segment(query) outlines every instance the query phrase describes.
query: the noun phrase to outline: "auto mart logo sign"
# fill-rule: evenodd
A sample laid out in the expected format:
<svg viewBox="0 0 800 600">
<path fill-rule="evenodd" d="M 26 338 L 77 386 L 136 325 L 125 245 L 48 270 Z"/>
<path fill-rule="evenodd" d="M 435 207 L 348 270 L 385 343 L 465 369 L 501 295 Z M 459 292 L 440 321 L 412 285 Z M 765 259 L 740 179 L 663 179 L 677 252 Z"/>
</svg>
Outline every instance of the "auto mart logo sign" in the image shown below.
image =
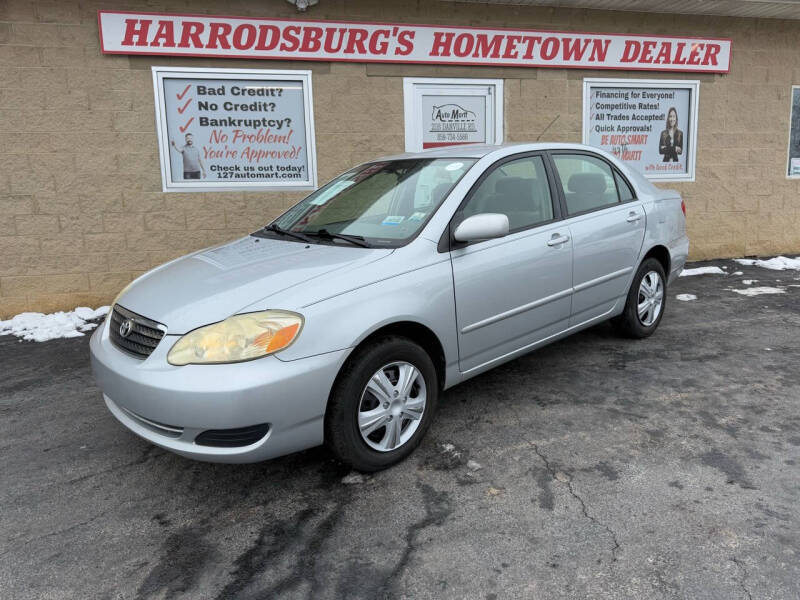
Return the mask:
<svg viewBox="0 0 800 600">
<path fill-rule="evenodd" d="M 263 59 L 505 66 L 728 73 L 730 64 L 731 43 L 729 39 L 479 28 L 423 25 L 296 20 L 98 11 L 102 53 Z"/>
<path fill-rule="evenodd" d="M 432 131 L 467 131 L 472 132 L 476 131 L 476 119 L 477 117 L 475 112 L 464 108 L 456 104 L 444 104 L 446 105 L 433 106 L 431 120 L 433 124 Z"/>
</svg>

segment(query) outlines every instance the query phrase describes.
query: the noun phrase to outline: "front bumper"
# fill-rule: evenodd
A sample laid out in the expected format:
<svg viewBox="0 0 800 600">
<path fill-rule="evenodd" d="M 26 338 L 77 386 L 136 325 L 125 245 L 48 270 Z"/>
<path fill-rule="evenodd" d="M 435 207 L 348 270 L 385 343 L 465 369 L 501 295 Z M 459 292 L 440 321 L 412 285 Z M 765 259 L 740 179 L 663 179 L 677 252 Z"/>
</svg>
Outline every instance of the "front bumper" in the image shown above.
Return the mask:
<svg viewBox="0 0 800 600">
<path fill-rule="evenodd" d="M 105 322 L 91 338 L 90 349 L 92 368 L 109 410 L 128 429 L 154 444 L 190 458 L 215 462 L 257 462 L 312 447 L 323 443 L 324 416 L 330 389 L 350 349 L 337 351 L 292 361 L 282 361 L 274 356 L 233 364 L 171 366 L 166 359 L 167 353 L 179 336 L 166 336 L 149 357 L 143 360 L 129 356 L 113 345 L 108 336 L 108 328 Z M 269 432 L 262 438 L 248 446 L 232 447 L 205 446 L 195 443 L 195 439 L 202 431 L 243 428 L 264 423 L 269 423 Z"/>
</svg>

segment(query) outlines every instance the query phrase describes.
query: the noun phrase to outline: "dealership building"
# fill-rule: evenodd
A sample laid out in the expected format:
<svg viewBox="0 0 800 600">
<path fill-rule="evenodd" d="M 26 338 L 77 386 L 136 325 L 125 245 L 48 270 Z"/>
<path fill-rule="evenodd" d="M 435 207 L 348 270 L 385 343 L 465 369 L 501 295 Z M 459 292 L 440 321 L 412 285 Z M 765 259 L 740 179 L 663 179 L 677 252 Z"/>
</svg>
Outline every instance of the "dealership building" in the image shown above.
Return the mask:
<svg viewBox="0 0 800 600">
<path fill-rule="evenodd" d="M 779 1 L 529 0 L 487 1 L 396 0 L 278 0 L 109 2 L 74 0 L 3 0 L 0 13 L 0 319 L 25 311 L 50 311 L 106 304 L 136 276 L 177 256 L 239 237 L 263 226 L 311 191 L 351 166 L 387 154 L 468 143 L 577 142 L 603 148 L 644 173 L 658 186 L 677 189 L 685 200 L 692 259 L 799 253 L 800 245 L 800 4 Z"/>
</svg>

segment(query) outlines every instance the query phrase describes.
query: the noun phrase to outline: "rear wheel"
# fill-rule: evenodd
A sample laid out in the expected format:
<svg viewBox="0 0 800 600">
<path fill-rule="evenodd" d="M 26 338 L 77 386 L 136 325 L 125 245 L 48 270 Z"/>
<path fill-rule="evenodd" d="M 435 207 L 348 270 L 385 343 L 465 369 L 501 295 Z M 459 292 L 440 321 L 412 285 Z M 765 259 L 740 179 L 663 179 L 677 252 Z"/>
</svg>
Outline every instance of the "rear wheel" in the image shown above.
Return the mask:
<svg viewBox="0 0 800 600">
<path fill-rule="evenodd" d="M 647 258 L 639 267 L 634 277 L 626 299 L 626 303 L 623 313 L 613 321 L 620 332 L 628 337 L 641 339 L 650 336 L 656 329 L 663 315 L 666 303 L 666 280 L 663 267 L 659 261 L 654 258 Z"/>
<path fill-rule="evenodd" d="M 404 459 L 418 446 L 432 420 L 438 398 L 438 382 L 434 365 L 426 351 L 409 339 L 398 337 L 386 337 L 357 350 L 344 367 L 334 387 L 325 417 L 325 441 L 337 458 L 356 469 L 365 472 L 380 470 Z"/>
</svg>

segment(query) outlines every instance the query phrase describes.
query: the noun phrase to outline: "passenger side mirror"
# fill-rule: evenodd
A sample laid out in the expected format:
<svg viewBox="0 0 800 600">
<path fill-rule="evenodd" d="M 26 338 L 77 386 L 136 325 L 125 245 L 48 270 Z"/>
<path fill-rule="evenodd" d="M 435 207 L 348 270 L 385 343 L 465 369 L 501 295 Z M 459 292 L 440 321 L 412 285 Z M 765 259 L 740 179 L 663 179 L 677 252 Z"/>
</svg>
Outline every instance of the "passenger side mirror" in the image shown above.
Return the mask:
<svg viewBox="0 0 800 600">
<path fill-rule="evenodd" d="M 461 242 L 467 242 L 501 238 L 509 234 L 509 223 L 507 215 L 495 213 L 481 213 L 467 218 L 458 225 L 454 233 L 455 240 Z"/>
</svg>

